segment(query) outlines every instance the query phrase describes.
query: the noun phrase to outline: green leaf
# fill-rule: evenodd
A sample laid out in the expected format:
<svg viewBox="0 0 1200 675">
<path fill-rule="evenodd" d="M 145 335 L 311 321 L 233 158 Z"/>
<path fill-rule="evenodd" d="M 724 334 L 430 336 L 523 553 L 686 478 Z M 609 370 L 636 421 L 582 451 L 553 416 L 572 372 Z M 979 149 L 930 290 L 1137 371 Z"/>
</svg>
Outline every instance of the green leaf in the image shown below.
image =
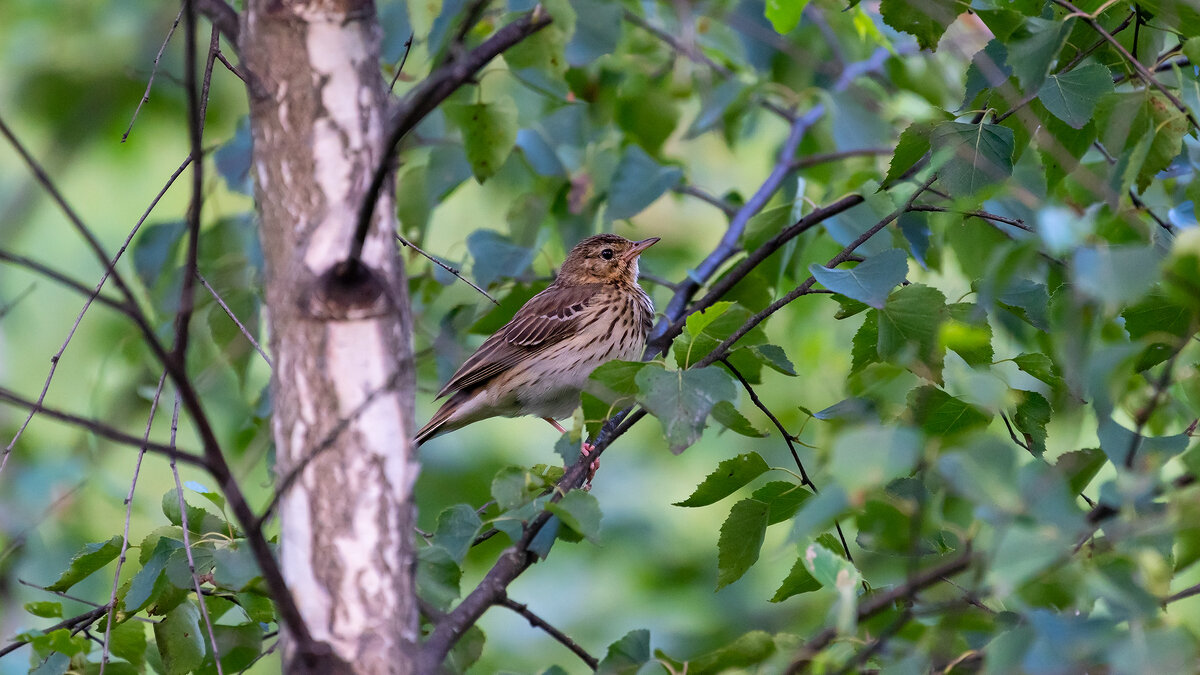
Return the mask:
<svg viewBox="0 0 1200 675">
<path fill-rule="evenodd" d="M 986 426 L 992 418 L 977 408 L 931 385 L 927 385 L 913 390 L 908 394 L 908 406 L 915 422 L 928 434 L 938 436 L 947 436 Z"/>
<path fill-rule="evenodd" d="M 684 507 L 697 507 L 710 505 L 732 494 L 755 478 L 769 470 L 769 466 L 761 456 L 753 452 L 721 461 L 715 470 L 704 479 L 687 499 L 672 505 Z"/>
<path fill-rule="evenodd" d="M 797 558 L 789 573 L 769 601 L 773 603 L 781 602 L 786 599 L 795 595 L 811 592 L 821 588 L 821 584 L 810 574 L 803 554 Z"/>
<path fill-rule="evenodd" d="M 756 356 L 761 363 L 783 374 L 795 377 L 797 375 L 794 366 L 782 348 L 776 345 L 770 344 L 764 344 L 762 345 L 755 345 L 747 348 L 749 352 Z"/>
<path fill-rule="evenodd" d="M 912 284 L 899 289 L 890 296 L 883 309 L 878 310 L 878 333 L 877 348 L 879 357 L 891 361 L 897 360 L 918 375 L 940 383 L 944 354 L 937 341 L 938 331 L 947 314 L 944 295 L 936 289 L 920 284 Z"/>
<path fill-rule="evenodd" d="M 131 620 L 114 626 L 111 631 L 110 640 L 110 650 L 113 655 L 123 659 L 131 664 L 139 673 L 143 667 L 148 642 L 145 631 L 145 625 L 142 621 Z"/>
<path fill-rule="evenodd" d="M 969 303 L 956 303 L 947 306 L 952 319 L 940 326 L 939 341 L 942 346 L 956 352 L 971 366 L 986 366 L 992 363 L 994 356 L 992 345 L 992 330 L 985 313 L 981 312 L 976 304 Z"/>
<path fill-rule="evenodd" d="M 930 143 L 935 155 L 945 158 L 945 162 L 938 171 L 938 183 L 954 197 L 968 197 L 988 186 L 998 185 L 1011 176 L 1013 167 L 1014 137 L 1012 130 L 996 124 L 971 124 L 955 122 L 943 122 L 936 126 L 931 133 Z"/>
<path fill-rule="evenodd" d="M 879 6 L 884 22 L 889 26 L 899 31 L 908 33 L 916 37 L 920 48 L 924 50 L 936 51 L 939 39 L 950 24 L 954 22 L 958 15 L 967 10 L 969 4 L 961 0 L 929 0 L 918 5 L 904 0 L 883 0 Z"/>
<path fill-rule="evenodd" d="M 493 230 L 480 229 L 473 232 L 467 237 L 467 247 L 473 259 L 472 273 L 477 284 L 486 288 L 500 279 L 518 276 L 527 269 L 537 254 L 537 249 L 518 245 L 507 237 Z"/>
<path fill-rule="evenodd" d="M 752 667 L 761 663 L 776 651 L 775 641 L 769 633 L 759 630 L 745 633 L 730 644 L 689 661 L 686 672 L 690 675 L 711 675 L 728 672 L 733 669 Z"/>
<path fill-rule="evenodd" d="M 492 102 L 449 106 L 445 108 L 447 115 L 462 131 L 464 148 L 476 179 L 481 183 L 495 174 L 507 158 L 515 145 L 518 127 L 516 106 L 510 97 L 503 97 Z"/>
<path fill-rule="evenodd" d="M 576 489 L 569 492 L 558 502 L 553 502 L 546 505 L 546 510 L 558 516 L 567 527 L 594 543 L 599 533 L 601 514 L 599 504 L 595 497 L 585 490 Z"/>
<path fill-rule="evenodd" d="M 719 302 L 701 312 L 694 313 L 688 316 L 683 333 L 676 340 L 672 348 L 677 365 L 681 368 L 686 368 L 704 358 L 750 318 L 752 313 L 746 307 L 730 302 Z M 766 341 L 765 335 L 757 326 L 739 341 L 739 345 L 750 346 Z"/>
<path fill-rule="evenodd" d="M 902 426 L 867 426 L 847 430 L 836 437 L 831 455 L 829 470 L 837 484 L 850 493 L 886 483 L 896 478 L 909 475 L 914 468 L 921 452 L 921 435 L 912 429 Z"/>
<path fill-rule="evenodd" d="M 1012 359 L 1020 370 L 1056 389 L 1062 388 L 1063 384 L 1062 378 L 1058 375 L 1058 371 L 1050 357 L 1040 353 L 1023 353 Z"/>
<path fill-rule="evenodd" d="M 1080 129 L 1090 121 L 1097 103 L 1102 96 L 1113 91 L 1113 84 L 1111 71 L 1103 65 L 1092 63 L 1075 68 L 1067 73 L 1049 75 L 1039 90 L 1038 97 L 1049 112 L 1076 129 Z"/>
<path fill-rule="evenodd" d="M 1018 405 L 1012 421 L 1015 427 L 1029 438 L 1032 451 L 1039 456 L 1046 451 L 1045 441 L 1047 436 L 1046 426 L 1051 418 L 1051 407 L 1049 403 L 1042 395 L 1035 392 L 1019 392 L 1022 399 Z"/>
<path fill-rule="evenodd" d="M 627 404 L 632 403 L 638 391 L 636 376 L 644 368 L 650 364 L 648 362 L 634 361 L 621 361 L 617 360 L 605 363 L 596 368 L 589 377 L 589 382 L 585 390 L 607 404 L 613 404 L 623 401 Z"/>
<path fill-rule="evenodd" d="M 935 125 L 927 122 L 913 122 L 901 133 L 886 176 L 880 188 L 882 190 L 890 186 L 911 168 L 930 151 L 930 135 Z"/>
<path fill-rule="evenodd" d="M 257 623 L 235 625 L 213 625 L 213 632 L 220 658 L 222 672 L 241 672 L 254 662 L 262 651 L 263 630 Z M 205 657 L 204 668 L 216 672 L 211 651 Z"/>
<path fill-rule="evenodd" d="M 119 556 L 124 539 L 119 535 L 115 535 L 107 541 L 87 544 L 72 558 L 67 569 L 62 573 L 56 581 L 48 586 L 47 590 L 60 592 L 68 590 L 74 585 L 104 567 Z"/>
<path fill-rule="evenodd" d="M 183 547 L 182 542 L 168 537 L 159 537 L 150 556 L 131 580 L 123 601 L 123 611 L 131 613 L 141 610 L 157 598 L 158 594 L 164 590 L 166 582 L 162 574 L 172 554 Z"/>
<path fill-rule="evenodd" d="M 678 168 L 661 166 L 638 145 L 630 145 L 626 149 L 612 176 L 608 197 L 608 218 L 615 220 L 630 218 L 639 213 L 680 182 L 683 173 Z"/>
<path fill-rule="evenodd" d="M 445 509 L 438 515 L 435 533 L 433 539 L 433 543 L 445 549 L 450 555 L 454 561 L 461 564 L 482 525 L 480 517 L 472 507 L 466 504 L 457 504 Z"/>
<path fill-rule="evenodd" d="M 575 32 L 565 51 L 568 62 L 573 67 L 587 66 L 602 56 L 612 53 L 616 48 L 621 37 L 623 24 L 622 8 L 618 5 L 600 0 L 572 0 L 571 6 L 577 13 L 577 23 L 586 26 L 585 30 Z"/>
<path fill-rule="evenodd" d="M 673 133 L 679 122 L 680 114 L 677 99 L 658 82 L 637 78 L 634 83 L 627 81 L 622 88 L 617 102 L 616 119 L 621 129 L 627 133 L 627 137 L 636 142 L 652 155 L 659 155 L 663 144 Z"/>
<path fill-rule="evenodd" d="M 880 355 L 878 350 L 879 334 L 878 323 L 879 311 L 873 310 L 866 315 L 863 323 L 856 332 L 852 340 L 851 354 L 852 360 L 850 374 L 860 373 L 868 365 L 879 361 Z"/>
<path fill-rule="evenodd" d="M 205 652 L 205 643 L 203 630 L 200 624 L 201 614 L 198 606 L 191 601 L 187 601 L 174 608 L 159 622 L 153 625 L 155 641 L 166 670 L 166 675 L 180 675 L 191 672 L 201 665 Z"/>
<path fill-rule="evenodd" d="M 638 402 L 659 420 L 665 432 L 671 451 L 678 454 L 698 440 L 703 432 L 705 421 L 713 407 L 719 401 L 731 401 L 736 398 L 737 392 L 731 379 L 725 372 L 713 367 L 673 371 L 667 371 L 659 366 L 655 365 L 641 370 L 635 378 L 639 388 Z"/>
<path fill-rule="evenodd" d="M 188 226 L 182 220 L 173 222 L 152 224 L 142 228 L 132 245 L 134 268 L 138 277 L 147 289 L 152 289 L 163 276 L 166 269 L 173 268 L 179 245 Z"/>
<path fill-rule="evenodd" d="M 1157 173 L 1167 167 L 1180 151 L 1183 136 L 1188 133 L 1189 123 L 1186 116 L 1173 105 L 1162 93 L 1147 88 L 1136 92 L 1116 92 L 1103 97 L 1097 105 L 1095 115 L 1100 125 L 1100 141 L 1111 154 L 1121 156 L 1117 168 L 1122 187 L 1135 179 L 1138 191 L 1144 191 Z"/>
<path fill-rule="evenodd" d="M 62 603 L 53 601 L 37 601 L 24 603 L 24 609 L 35 616 L 46 618 L 54 618 L 63 616 Z"/>
<path fill-rule="evenodd" d="M 755 428 L 730 401 L 719 401 L 712 410 L 712 418 L 728 429 L 741 435 L 754 438 L 768 437 L 769 433 Z"/>
<path fill-rule="evenodd" d="M 229 534 L 229 526 L 224 520 L 203 508 L 187 504 L 187 525 L 189 532 L 200 534 L 215 532 Z M 182 526 L 183 519 L 180 509 L 180 491 L 173 488 L 162 497 L 162 509 L 164 514 L 173 525 Z"/>
<path fill-rule="evenodd" d="M 809 265 L 809 270 L 817 280 L 828 289 L 876 308 L 882 309 L 892 289 L 903 281 L 908 274 L 907 255 L 902 249 L 890 249 L 872 256 L 851 269 L 830 269 L 816 263 Z"/>
<path fill-rule="evenodd" d="M 1025 29 L 1018 35 L 1014 35 L 1009 42 L 1009 62 L 1023 90 L 1031 93 L 1040 88 L 1046 77 L 1052 62 L 1068 35 L 1072 22 L 1031 17 L 1025 20 Z"/>
<path fill-rule="evenodd" d="M 1105 464 L 1107 459 L 1102 450 L 1097 447 L 1066 452 L 1058 458 L 1055 465 L 1067 478 L 1072 493 L 1079 493 L 1083 491 Z"/>
<path fill-rule="evenodd" d="M 632 630 L 623 637 L 609 646 L 606 655 L 599 664 L 596 671 L 597 675 L 635 675 L 643 664 L 650 660 L 650 634 L 647 629 Z"/>
<path fill-rule="evenodd" d="M 718 566 L 717 591 L 737 580 L 757 561 L 767 526 L 768 504 L 752 498 L 736 502 L 721 527 L 718 545 Z"/>
<path fill-rule="evenodd" d="M 848 633 L 853 631 L 856 622 L 857 600 L 857 587 L 861 580 L 861 574 L 853 564 L 833 551 L 818 543 L 812 543 L 807 546 L 802 557 L 809 572 L 822 586 L 836 591 L 838 598 L 834 608 L 836 623 L 839 633 Z"/>
<path fill-rule="evenodd" d="M 544 4 L 554 20 L 551 24 L 511 46 L 503 54 L 505 62 L 514 70 L 533 68 L 552 75 L 561 76 L 568 68 L 569 64 L 565 54 L 566 46 L 574 33 L 576 14 L 566 1 L 557 1 Z"/>
<path fill-rule="evenodd" d="M 808 0 L 767 0 L 764 15 L 770 21 L 776 32 L 781 35 L 785 35 L 795 29 L 799 23 L 804 9 L 808 3 Z"/>
<path fill-rule="evenodd" d="M 234 591 L 242 590 L 262 575 L 249 544 L 244 540 L 239 540 L 232 541 L 229 545 L 214 549 L 212 554 L 214 563 L 213 582 L 218 587 Z"/>
<path fill-rule="evenodd" d="M 752 498 L 768 504 L 768 511 L 767 524 L 772 525 L 790 519 L 807 500 L 812 496 L 811 492 L 802 486 L 784 481 L 773 481 L 763 485 L 752 493 Z"/>
<path fill-rule="evenodd" d="M 461 570 L 447 551 L 439 546 L 430 546 L 418 551 L 416 582 L 418 592 L 421 598 L 439 609 L 448 609 L 452 602 L 459 597 L 460 589 Z"/>
</svg>

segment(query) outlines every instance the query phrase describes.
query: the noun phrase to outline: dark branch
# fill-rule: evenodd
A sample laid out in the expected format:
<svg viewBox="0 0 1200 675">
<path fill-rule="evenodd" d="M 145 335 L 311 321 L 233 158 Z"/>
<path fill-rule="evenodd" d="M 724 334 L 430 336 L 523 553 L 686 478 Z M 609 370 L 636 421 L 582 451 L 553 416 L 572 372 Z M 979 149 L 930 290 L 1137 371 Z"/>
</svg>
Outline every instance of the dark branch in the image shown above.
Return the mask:
<svg viewBox="0 0 1200 675">
<path fill-rule="evenodd" d="M 0 261 L 9 263 L 26 268 L 73 290 L 125 315 L 130 315 L 130 309 L 125 303 L 107 296 L 98 294 L 95 290 L 43 264 L 26 257 L 0 250 Z"/>
<path fill-rule="evenodd" d="M 403 137 L 451 94 L 474 77 L 476 73 L 498 55 L 551 23 L 551 18 L 539 4 L 536 8 L 500 29 L 487 40 L 461 58 L 441 67 L 431 74 L 405 98 L 390 119 L 388 136 L 359 210 L 352 247 L 342 268 L 345 273 L 354 272 L 361 264 L 361 253 L 384 181 L 391 173 L 394 158 Z"/>
<path fill-rule="evenodd" d="M 223 0 L 194 0 L 195 11 L 209 19 L 213 25 L 237 51 L 239 49 L 240 29 L 240 19 L 237 11 Z"/>
<path fill-rule="evenodd" d="M 523 617 L 534 627 L 541 629 L 580 658 L 594 671 L 600 662 L 571 638 L 530 610 L 527 605 L 515 601 L 505 596 L 498 604 L 515 612 Z"/>
<path fill-rule="evenodd" d="M 943 581 L 948 577 L 959 574 L 969 568 L 973 559 L 973 554 L 969 546 L 958 556 L 917 575 L 912 576 L 906 583 L 870 597 L 860 603 L 857 612 L 857 621 L 861 622 L 889 608 L 896 602 L 905 598 L 914 596 L 918 591 Z M 801 652 L 785 671 L 789 675 L 799 672 L 807 666 L 812 658 L 832 642 L 837 635 L 836 628 L 827 628 L 806 642 Z"/>
<path fill-rule="evenodd" d="M 167 445 L 142 439 L 124 432 L 97 420 L 82 417 L 43 405 L 21 396 L 6 388 L 0 387 L 0 400 L 11 404 L 75 426 L 112 441 L 122 444 L 155 452 L 205 469 L 209 468 L 205 457 L 186 451 L 182 451 Z"/>
<path fill-rule="evenodd" d="M 483 289 L 473 282 L 463 276 L 459 270 L 446 264 L 442 261 L 425 251 L 397 233 L 395 236 L 399 243 L 413 250 L 433 263 L 473 288 L 494 304 L 499 306 L 499 302 Z"/>
</svg>

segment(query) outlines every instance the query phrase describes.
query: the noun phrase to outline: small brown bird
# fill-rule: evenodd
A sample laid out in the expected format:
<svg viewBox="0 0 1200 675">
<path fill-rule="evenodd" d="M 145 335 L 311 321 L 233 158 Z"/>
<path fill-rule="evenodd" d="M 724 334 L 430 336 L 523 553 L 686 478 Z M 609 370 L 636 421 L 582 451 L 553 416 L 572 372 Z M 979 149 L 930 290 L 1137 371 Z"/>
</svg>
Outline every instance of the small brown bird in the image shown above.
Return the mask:
<svg viewBox="0 0 1200 675">
<path fill-rule="evenodd" d="M 566 431 L 554 420 L 569 417 L 579 403 L 579 395 L 593 369 L 612 359 L 639 359 L 653 321 L 653 306 L 648 294 L 637 284 L 640 254 L 660 239 L 656 237 L 634 242 L 613 234 L 601 234 L 584 239 L 572 249 L 552 284 L 523 305 L 510 322 L 486 340 L 453 376 L 436 397 L 451 396 L 415 437 L 418 446 L 435 436 L 490 417 L 538 415 L 561 431 Z"/>
</svg>

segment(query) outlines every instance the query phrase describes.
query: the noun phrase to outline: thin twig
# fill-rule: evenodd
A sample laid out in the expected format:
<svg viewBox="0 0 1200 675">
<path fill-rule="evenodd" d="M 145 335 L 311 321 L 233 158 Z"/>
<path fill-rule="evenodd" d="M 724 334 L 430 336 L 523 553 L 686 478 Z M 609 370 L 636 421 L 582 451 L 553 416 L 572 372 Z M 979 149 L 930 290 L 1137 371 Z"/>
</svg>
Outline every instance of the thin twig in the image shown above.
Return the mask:
<svg viewBox="0 0 1200 675">
<path fill-rule="evenodd" d="M 462 58 L 438 68 L 404 99 L 389 121 L 387 139 L 359 209 L 353 239 L 345 261 L 341 266 L 343 273 L 357 273 L 361 265 L 361 255 L 384 181 L 391 173 L 399 143 L 411 129 L 463 84 L 473 78 L 478 71 L 507 49 L 550 24 L 552 20 L 548 13 L 539 5 L 497 31 L 489 38 Z"/>
<path fill-rule="evenodd" d="M 718 209 L 729 218 L 734 217 L 739 209 L 726 201 L 690 184 L 682 183 L 672 188 L 674 192 L 691 196 L 707 203 Z"/>
<path fill-rule="evenodd" d="M 793 168 L 799 170 L 822 164 L 851 158 L 875 156 L 890 156 L 895 150 L 890 148 L 863 148 L 843 151 L 810 155 L 796 159 L 792 164 Z"/>
<path fill-rule="evenodd" d="M 820 491 L 808 475 L 801 461 L 794 444 L 795 437 L 789 433 L 783 425 L 761 400 L 750 383 L 739 370 L 723 357 L 719 361 L 727 367 L 747 392 L 755 406 L 759 408 L 772 422 L 781 434 L 787 444 L 800 473 L 802 485 L 809 487 L 815 495 Z M 845 554 L 848 561 L 853 562 L 853 558 L 839 521 L 835 520 L 835 527 Z"/>
<path fill-rule="evenodd" d="M 170 466 L 174 479 L 181 517 L 181 525 L 183 544 L 189 570 L 197 596 L 196 600 L 208 634 L 214 662 L 218 675 L 223 675 L 219 649 L 199 578 L 196 572 L 194 557 L 191 548 L 188 517 L 188 509 L 184 495 L 183 488 L 176 462 L 172 459 Z M 180 408 L 180 399 L 176 394 L 171 422 L 170 433 L 170 445 L 175 446 L 178 426 L 178 420 Z"/>
<path fill-rule="evenodd" d="M 405 51 L 393 77 L 389 86 L 389 92 L 395 91 L 394 90 L 395 85 L 402 73 L 412 46 L 415 33 L 411 32 L 404 45 Z"/>
<path fill-rule="evenodd" d="M 110 610 L 107 617 L 102 645 L 102 657 L 98 674 L 103 675 L 110 655 L 111 634 L 120 582 L 120 572 L 126 561 L 129 544 L 129 533 L 133 507 L 133 499 L 143 459 L 147 450 L 143 447 L 139 450 L 129 490 L 125 499 L 126 512 L 124 522 L 122 546 L 117 563 L 109 601 Z M 151 404 L 143 437 L 143 443 L 148 442 L 154 418 L 167 375 L 164 370 L 158 382 Z M 170 445 L 175 447 L 173 440 Z"/>
<path fill-rule="evenodd" d="M 1186 342 L 1185 340 L 1174 352 L 1164 365 L 1162 373 L 1154 386 L 1152 397 L 1135 415 L 1135 427 L 1125 456 L 1124 463 L 1125 469 L 1132 469 L 1137 451 L 1143 438 L 1142 432 L 1160 403 L 1162 396 L 1170 384 L 1173 367 Z"/>
<path fill-rule="evenodd" d="M 1023 220 L 1011 218 L 980 210 L 965 211 L 961 211 L 945 207 L 932 205 L 921 205 L 915 204 L 908 209 L 911 212 L 947 212 L 958 213 L 966 217 L 976 217 L 982 219 L 1001 223 L 1009 225 L 1030 233 L 1034 232 L 1033 228 L 1025 224 Z"/>
<path fill-rule="evenodd" d="M 412 249 L 416 252 L 470 286 L 496 305 L 499 306 L 499 302 L 482 288 L 463 276 L 458 269 L 450 266 L 420 248 L 396 232 L 395 237 L 401 244 Z"/>
<path fill-rule="evenodd" d="M 234 323 L 242 334 L 251 344 L 264 360 L 269 367 L 273 367 L 272 361 L 252 334 L 228 306 L 222 298 L 198 270 L 196 272 L 197 278 L 226 314 Z"/>
<path fill-rule="evenodd" d="M 500 605 L 511 610 L 525 618 L 533 627 L 541 629 L 580 658 L 594 671 L 598 666 L 599 661 L 580 646 L 577 642 L 530 610 L 527 605 L 515 601 L 505 595 L 498 603 Z"/>
<path fill-rule="evenodd" d="M 139 114 L 143 106 L 149 99 L 152 86 L 156 75 L 157 75 L 159 63 L 166 47 L 178 26 L 181 20 L 184 10 L 182 6 L 159 49 L 153 61 L 152 67 L 146 88 L 141 99 L 136 107 L 130 122 L 121 139 L 122 144 L 126 141 Z M 103 664 L 100 671 L 103 672 Z"/>
<path fill-rule="evenodd" d="M 62 629 L 72 629 L 77 631 L 79 626 L 86 626 L 105 615 L 108 610 L 108 605 L 102 605 L 76 616 L 68 618 L 42 630 L 47 633 Z M 29 643 L 27 642 L 18 640 L 10 643 L 0 649 L 0 658 Z"/>
<path fill-rule="evenodd" d="M 239 47 L 240 31 L 240 19 L 238 13 L 223 0 L 194 0 L 194 6 L 196 11 L 209 19 L 212 23 L 233 47 L 236 51 Z"/>
</svg>

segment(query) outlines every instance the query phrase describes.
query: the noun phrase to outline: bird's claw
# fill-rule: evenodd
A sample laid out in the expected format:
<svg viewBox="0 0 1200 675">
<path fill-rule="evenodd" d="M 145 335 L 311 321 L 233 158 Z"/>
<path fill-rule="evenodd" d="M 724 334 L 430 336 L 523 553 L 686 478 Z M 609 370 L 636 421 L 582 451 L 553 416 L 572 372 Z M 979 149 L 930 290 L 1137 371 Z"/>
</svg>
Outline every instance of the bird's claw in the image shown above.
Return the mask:
<svg viewBox="0 0 1200 675">
<path fill-rule="evenodd" d="M 594 476 L 598 469 L 601 461 L 597 458 L 590 463 L 586 477 L 583 484 L 583 490 L 590 490 Z M 595 449 L 593 445 L 584 441 L 581 446 L 581 453 L 582 457 L 587 458 Z"/>
</svg>

